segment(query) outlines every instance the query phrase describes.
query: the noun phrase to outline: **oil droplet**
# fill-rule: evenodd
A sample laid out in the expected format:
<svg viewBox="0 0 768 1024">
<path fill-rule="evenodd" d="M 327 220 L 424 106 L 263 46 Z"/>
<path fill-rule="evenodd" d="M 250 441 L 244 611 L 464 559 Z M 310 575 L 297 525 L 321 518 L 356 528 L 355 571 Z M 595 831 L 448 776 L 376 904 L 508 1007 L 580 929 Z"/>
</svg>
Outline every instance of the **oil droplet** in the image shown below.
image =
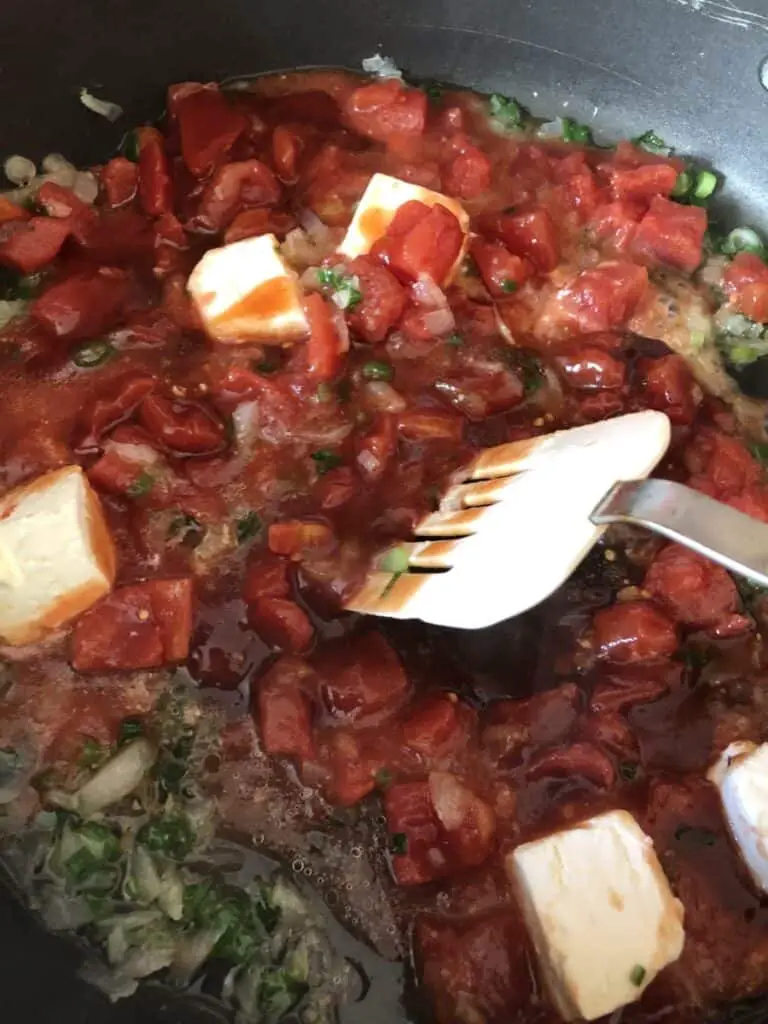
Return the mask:
<svg viewBox="0 0 768 1024">
<path fill-rule="evenodd" d="M 292 862 L 291 867 L 292 871 L 296 873 L 300 873 L 304 867 L 304 863 L 302 859 L 297 858 Z"/>
</svg>

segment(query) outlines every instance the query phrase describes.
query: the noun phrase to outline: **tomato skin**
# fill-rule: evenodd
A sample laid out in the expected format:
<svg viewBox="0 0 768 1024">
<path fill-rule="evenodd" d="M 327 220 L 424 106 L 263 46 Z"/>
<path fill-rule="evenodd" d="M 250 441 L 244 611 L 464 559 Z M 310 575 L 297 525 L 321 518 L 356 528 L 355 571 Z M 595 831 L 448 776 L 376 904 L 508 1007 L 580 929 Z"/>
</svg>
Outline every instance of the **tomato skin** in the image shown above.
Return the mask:
<svg viewBox="0 0 768 1024">
<path fill-rule="evenodd" d="M 381 142 L 387 142 L 396 136 L 418 136 L 423 133 L 426 121 L 427 97 L 423 91 L 404 87 L 399 81 L 389 80 L 359 87 L 352 92 L 344 105 L 345 118 L 356 133 Z"/>
<path fill-rule="evenodd" d="M 322 698 L 330 714 L 340 719 L 357 722 L 375 714 L 392 710 L 404 701 L 409 689 L 409 682 L 398 657 L 380 633 L 370 632 L 332 644 L 327 644 L 318 651 L 314 662 L 321 684 Z"/>
<path fill-rule="evenodd" d="M 624 361 L 604 349 L 594 346 L 574 343 L 568 346 L 558 348 L 552 357 L 555 364 L 568 386 L 577 390 L 618 389 L 624 385 L 626 374 L 626 367 Z"/>
<path fill-rule="evenodd" d="M 153 378 L 146 376 L 130 376 L 120 381 L 110 394 L 95 399 L 85 410 L 81 417 L 81 424 L 87 434 L 82 446 L 95 446 L 105 434 L 127 419 L 156 386 Z"/>
<path fill-rule="evenodd" d="M 156 128 L 144 127 L 136 130 L 139 149 L 138 172 L 139 179 L 138 188 L 140 202 L 144 211 L 151 216 L 159 216 L 171 210 L 173 205 L 173 188 L 168 159 L 165 152 L 163 137 Z"/>
<path fill-rule="evenodd" d="M 472 145 L 467 145 L 452 161 L 443 173 L 442 178 L 442 190 L 449 195 L 462 199 L 469 200 L 477 198 L 489 189 L 491 184 L 492 165 L 488 157 L 479 149 Z"/>
<path fill-rule="evenodd" d="M 476 263 L 483 281 L 491 295 L 500 298 L 509 298 L 530 277 L 531 267 L 527 260 L 511 253 L 503 243 L 487 242 L 477 239 L 472 243 L 471 250 L 472 256 Z"/>
<path fill-rule="evenodd" d="M 669 657 L 676 651 L 678 642 L 676 631 L 673 622 L 650 602 L 640 600 L 611 606 L 597 612 L 593 620 L 596 650 L 608 661 L 619 664 L 648 661 Z"/>
<path fill-rule="evenodd" d="M 640 367 L 645 379 L 645 400 L 649 408 L 665 412 L 675 424 L 686 425 L 693 422 L 701 396 L 701 392 L 692 376 L 684 359 L 680 356 L 672 354 L 658 359 L 641 361 Z"/>
<path fill-rule="evenodd" d="M 400 319 L 405 309 L 407 298 L 404 288 L 392 273 L 366 256 L 361 256 L 350 262 L 348 267 L 349 273 L 357 276 L 360 282 L 361 301 L 353 311 L 348 314 L 348 321 L 353 330 L 366 341 L 372 343 L 381 342 Z"/>
<path fill-rule="evenodd" d="M 111 207 L 119 207 L 130 203 L 136 196 L 138 192 L 138 177 L 139 171 L 136 163 L 124 157 L 115 157 L 103 167 L 100 177 L 101 185 L 107 204 Z"/>
<path fill-rule="evenodd" d="M 159 395 L 148 395 L 142 403 L 139 412 L 139 420 L 149 433 L 169 449 L 182 454 L 199 454 L 210 453 L 220 450 L 225 444 L 225 431 L 223 423 L 198 404 L 171 400 Z"/>
<path fill-rule="evenodd" d="M 24 274 L 33 273 L 44 268 L 55 259 L 70 234 L 70 224 L 66 220 L 44 217 L 33 217 L 27 220 L 16 219 L 4 222 L 0 230 L 0 263 Z"/>
<path fill-rule="evenodd" d="M 252 159 L 225 164 L 216 171 L 203 191 L 197 213 L 193 219 L 193 224 L 200 229 L 209 232 L 216 232 L 228 227 L 240 210 L 277 204 L 281 196 L 281 187 L 272 170 L 260 160 Z"/>
<path fill-rule="evenodd" d="M 459 222 L 451 211 L 439 204 L 430 207 L 418 201 L 409 201 L 401 206 L 389 226 L 385 235 L 374 244 L 370 255 L 384 264 L 398 277 L 407 282 L 416 281 L 421 274 L 427 274 L 438 284 L 442 284 L 455 264 L 462 247 L 463 237 Z"/>
<path fill-rule="evenodd" d="M 115 268 L 103 267 L 97 270 L 75 275 L 49 287 L 30 307 L 30 315 L 50 334 L 61 340 L 71 341 L 91 338 L 115 326 L 120 320 L 130 295 L 130 285 L 126 273 Z"/>
<path fill-rule="evenodd" d="M 331 380 L 339 374 L 343 359 L 340 339 L 332 318 L 329 305 L 319 293 L 305 295 L 304 310 L 309 326 L 309 337 L 306 349 L 307 371 L 310 376 L 322 381 Z"/>
<path fill-rule="evenodd" d="M 294 601 L 280 597 L 259 597 L 248 605 L 247 614 L 248 624 L 271 646 L 292 654 L 304 654 L 311 648 L 314 638 L 315 630 L 306 612 Z"/>
<path fill-rule="evenodd" d="M 671 266 L 683 271 L 693 272 L 702 261 L 702 247 L 707 225 L 707 213 L 702 207 L 684 206 L 656 195 L 652 200 L 649 209 L 640 222 L 630 245 L 631 252 L 637 257 L 653 263 L 657 262 Z"/>
<path fill-rule="evenodd" d="M 710 627 L 717 625 L 737 611 L 740 604 L 738 592 L 732 579 L 724 568 L 677 544 L 670 544 L 656 556 L 646 573 L 643 588 L 677 621 L 686 626 Z"/>
<path fill-rule="evenodd" d="M 445 441 L 459 443 L 463 440 L 464 424 L 463 417 L 453 413 L 434 410 L 426 411 L 413 410 L 402 414 L 398 418 L 397 427 L 399 435 L 407 440 L 414 442 Z"/>
<path fill-rule="evenodd" d="M 249 561 L 243 588 L 243 598 L 248 603 L 254 602 L 262 598 L 288 598 L 290 594 L 290 586 L 289 575 L 290 563 L 282 557 L 278 556 L 266 549 L 260 549 L 253 555 Z"/>
<path fill-rule="evenodd" d="M 548 210 L 538 209 L 526 213 L 514 214 L 502 214 L 498 219 L 498 235 L 511 252 L 528 259 L 539 271 L 546 273 L 555 269 L 560 261 L 560 245 L 555 224 Z"/>
<path fill-rule="evenodd" d="M 72 639 L 72 661 L 76 671 L 103 671 L 157 667 L 165 662 L 182 661 L 187 655 L 192 626 L 194 591 L 192 579 L 187 578 L 169 580 L 153 580 L 119 588 L 88 611 L 75 623 Z"/>
<path fill-rule="evenodd" d="M 201 88 L 177 99 L 175 111 L 180 133 L 182 156 L 187 167 L 195 177 L 202 177 L 208 174 L 225 156 L 246 127 L 246 117 L 231 105 L 218 89 Z"/>
</svg>

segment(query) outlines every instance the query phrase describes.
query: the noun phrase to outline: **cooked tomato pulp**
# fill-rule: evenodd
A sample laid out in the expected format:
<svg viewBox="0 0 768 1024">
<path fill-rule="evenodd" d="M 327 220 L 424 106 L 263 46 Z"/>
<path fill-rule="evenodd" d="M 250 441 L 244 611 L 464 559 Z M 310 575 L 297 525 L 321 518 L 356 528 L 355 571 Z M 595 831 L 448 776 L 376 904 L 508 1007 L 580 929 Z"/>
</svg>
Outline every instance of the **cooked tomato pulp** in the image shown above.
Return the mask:
<svg viewBox="0 0 768 1024">
<path fill-rule="evenodd" d="M 388 949 L 403 952 L 413 934 L 415 974 L 429 1014 L 443 1024 L 557 1020 L 538 990 L 534 958 L 502 863 L 515 845 L 606 808 L 628 807 L 650 836 L 685 914 L 686 947 L 622 1019 L 673 1019 L 768 987 L 768 916 L 732 845 L 706 768 L 730 740 L 766 738 L 764 598 L 744 599 L 726 571 L 674 545 L 623 530 L 608 538 L 566 586 L 540 609 L 480 641 L 403 626 L 386 631 L 341 612 L 378 552 L 408 535 L 456 469 L 483 447 L 644 408 L 664 410 L 673 422 L 673 446 L 660 471 L 768 522 L 768 485 L 727 404 L 704 393 L 679 350 L 679 311 L 714 312 L 708 293 L 690 275 L 702 262 L 706 212 L 671 199 L 682 163 L 626 143 L 605 151 L 505 130 L 482 96 L 448 89 L 435 96 L 392 80 L 370 82 L 340 71 L 264 77 L 232 92 L 188 82 L 171 87 L 164 126 L 137 128 L 129 152 L 96 169 L 100 194 L 92 206 L 55 182 L 39 188 L 35 210 L 0 207 L 0 263 L 15 275 L 41 274 L 36 295 L 0 334 L 0 482 L 4 491 L 59 466 L 80 464 L 102 500 L 119 557 L 115 590 L 40 648 L 5 648 L 13 679 L 0 704 L 0 741 L 31 737 L 43 767 L 78 756 L 87 737 L 108 742 L 122 717 L 148 712 L 174 665 L 230 710 L 215 784 L 225 820 L 241 832 L 263 833 L 264 785 L 297 795 L 281 842 L 344 819 L 364 828 L 377 878 L 400 931 Z M 271 232 L 304 285 L 308 336 L 286 345 L 210 341 L 185 284 L 205 250 Z M 347 261 L 334 254 L 371 177 L 377 171 L 459 200 L 471 219 L 468 254 L 443 288 L 466 239 L 445 206 L 406 203 L 368 253 Z M 758 308 L 765 272 L 740 256 L 724 278 L 744 312 Z M 284 300 L 272 290 L 248 301 L 264 315 Z M 354 921 L 383 950 L 374 922 Z"/>
</svg>

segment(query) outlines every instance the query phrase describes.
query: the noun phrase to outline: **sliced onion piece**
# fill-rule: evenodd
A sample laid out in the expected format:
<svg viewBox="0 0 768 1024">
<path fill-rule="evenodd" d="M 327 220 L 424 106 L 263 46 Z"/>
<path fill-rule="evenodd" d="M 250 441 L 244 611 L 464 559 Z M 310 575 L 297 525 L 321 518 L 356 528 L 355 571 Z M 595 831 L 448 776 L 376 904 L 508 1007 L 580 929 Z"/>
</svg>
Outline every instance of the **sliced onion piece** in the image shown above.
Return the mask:
<svg viewBox="0 0 768 1024">
<path fill-rule="evenodd" d="M 72 187 L 75 194 L 81 201 L 89 205 L 93 204 L 98 196 L 99 190 L 98 182 L 93 174 L 89 172 L 82 172 L 78 171 L 75 176 L 74 183 Z"/>
<path fill-rule="evenodd" d="M 422 273 L 411 287 L 411 296 L 416 305 L 437 309 L 448 309 L 448 301 L 446 295 L 430 276 Z"/>
<path fill-rule="evenodd" d="M 472 801 L 470 792 L 459 781 L 454 775 L 448 772 L 432 772 L 428 779 L 431 798 L 436 815 L 447 831 L 455 831 L 459 829 L 469 813 Z"/>
<path fill-rule="evenodd" d="M 422 315 L 422 323 L 428 332 L 438 337 L 445 336 L 453 332 L 455 325 L 455 319 L 451 310 L 447 308 L 445 309 L 436 309 Z"/>
<path fill-rule="evenodd" d="M 86 818 L 110 806 L 118 803 L 136 789 L 156 760 L 156 750 L 146 738 L 141 737 L 119 749 L 117 754 L 92 776 L 75 794 L 75 807 L 82 816 Z"/>
<path fill-rule="evenodd" d="M 379 412 L 399 412 L 405 410 L 407 402 L 387 381 L 368 381 L 363 388 L 367 399 L 367 405 Z"/>
<path fill-rule="evenodd" d="M 80 102 L 88 109 L 98 115 L 103 117 L 112 122 L 117 121 L 124 113 L 123 108 L 116 103 L 96 97 L 85 88 L 81 88 L 79 94 Z"/>
<path fill-rule="evenodd" d="M 4 172 L 7 179 L 14 185 L 25 186 L 29 184 L 35 177 L 37 173 L 36 165 L 28 158 L 18 155 L 13 155 L 6 159 L 4 165 Z"/>
</svg>

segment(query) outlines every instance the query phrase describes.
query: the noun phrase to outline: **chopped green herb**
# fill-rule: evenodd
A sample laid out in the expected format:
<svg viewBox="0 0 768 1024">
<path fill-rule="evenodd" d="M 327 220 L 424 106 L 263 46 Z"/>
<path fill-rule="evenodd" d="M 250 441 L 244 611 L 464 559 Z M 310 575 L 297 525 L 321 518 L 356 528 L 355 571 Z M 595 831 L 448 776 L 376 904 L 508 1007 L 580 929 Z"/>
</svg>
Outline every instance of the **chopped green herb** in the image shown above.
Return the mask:
<svg viewBox="0 0 768 1024">
<path fill-rule="evenodd" d="M 647 972 L 645 968 L 641 965 L 635 965 L 630 972 L 630 982 L 637 987 L 641 986 L 646 976 Z"/>
<path fill-rule="evenodd" d="M 183 860 L 191 851 L 194 845 L 195 838 L 188 819 L 180 815 L 153 818 L 141 827 L 137 835 L 137 841 L 151 851 L 163 854 L 175 860 Z"/>
<path fill-rule="evenodd" d="M 391 852 L 401 855 L 406 854 L 408 847 L 407 835 L 404 833 L 395 833 L 390 835 L 390 848 Z"/>
<path fill-rule="evenodd" d="M 121 721 L 118 729 L 118 747 L 143 735 L 144 727 L 142 720 L 140 718 L 131 716 L 126 718 Z"/>
<path fill-rule="evenodd" d="M 431 100 L 438 101 L 442 99 L 444 90 L 443 86 L 437 82 L 431 82 L 424 85 L 424 91 Z"/>
<path fill-rule="evenodd" d="M 137 130 L 129 130 L 123 137 L 119 146 L 119 150 L 122 156 L 134 163 L 138 162 L 139 156 L 139 138 Z"/>
<path fill-rule="evenodd" d="M 754 456 L 764 467 L 768 465 L 768 443 L 754 443 L 749 446 L 750 451 Z"/>
<path fill-rule="evenodd" d="M 363 296 L 360 290 L 360 282 L 358 276 L 346 274 L 341 270 L 329 268 L 320 268 L 317 272 L 317 276 L 321 285 L 332 292 L 332 300 L 337 307 L 343 310 L 353 310 L 362 300 Z"/>
<path fill-rule="evenodd" d="M 508 293 L 515 293 L 518 289 L 518 283 L 512 279 L 506 277 L 501 283 L 501 288 L 503 292 Z"/>
<path fill-rule="evenodd" d="M 453 332 L 448 336 L 447 340 L 447 344 L 453 347 L 460 347 L 464 345 L 464 340 L 462 336 L 457 332 Z"/>
<path fill-rule="evenodd" d="M 394 376 L 394 370 L 390 363 L 379 360 L 370 360 L 363 364 L 361 371 L 363 377 L 368 380 L 375 381 L 391 381 Z"/>
<path fill-rule="evenodd" d="M 120 843 L 116 834 L 108 827 L 96 822 L 84 822 L 79 825 L 65 824 L 65 836 L 68 847 L 74 848 L 62 865 L 64 876 L 73 887 L 101 890 L 108 889 L 114 884 L 115 878 L 113 867 L 121 855 Z"/>
<path fill-rule="evenodd" d="M 498 125 L 506 130 L 518 130 L 522 128 L 523 122 L 523 108 L 514 98 L 508 98 L 501 94 L 492 94 L 489 98 L 489 111 L 492 118 Z"/>
<path fill-rule="evenodd" d="M 545 379 L 543 366 L 538 356 L 526 349 L 509 346 L 504 346 L 499 353 L 504 362 L 519 376 L 522 382 L 525 395 L 528 396 L 536 392 L 543 384 Z"/>
<path fill-rule="evenodd" d="M 670 155 L 671 149 L 659 135 L 653 130 L 649 130 L 637 137 L 631 140 L 634 145 L 649 152 L 661 155 Z"/>
<path fill-rule="evenodd" d="M 686 841 L 698 846 L 705 846 L 709 847 L 715 845 L 717 837 L 710 829 L 700 826 L 681 825 L 676 829 L 674 834 L 677 841 Z"/>
<path fill-rule="evenodd" d="M 739 227 L 732 230 L 720 244 L 719 249 L 723 254 L 733 255 L 739 252 L 750 252 L 765 257 L 765 249 L 762 239 L 753 229 L 746 227 Z"/>
<path fill-rule="evenodd" d="M 30 300 L 36 296 L 40 288 L 42 277 L 42 273 L 33 273 L 20 278 L 17 285 L 17 298 L 24 300 Z"/>
<path fill-rule="evenodd" d="M 0 268 L 0 300 L 9 301 L 28 300 L 34 298 L 38 291 L 42 280 L 42 274 L 37 273 L 24 276 L 20 276 L 7 268 Z"/>
<path fill-rule="evenodd" d="M 243 544 L 255 537 L 261 529 L 262 525 L 259 515 L 252 509 L 236 521 L 236 535 L 238 544 Z"/>
<path fill-rule="evenodd" d="M 321 449 L 314 452 L 310 456 L 315 463 L 318 473 L 322 475 L 343 464 L 343 459 L 336 453 L 328 449 Z"/>
<path fill-rule="evenodd" d="M 374 773 L 374 779 L 377 787 L 381 789 L 386 789 L 391 785 L 393 778 L 392 773 L 387 768 L 383 768 Z"/>
<path fill-rule="evenodd" d="M 213 882 L 202 882 L 186 886 L 184 896 L 184 921 L 190 928 L 212 930 L 221 934 L 214 950 L 214 955 L 230 963 L 243 964 L 251 960 L 259 950 L 279 919 L 279 910 L 271 904 L 266 889 L 256 882 L 252 883 L 248 892 L 216 886 Z"/>
<path fill-rule="evenodd" d="M 690 166 L 679 174 L 672 192 L 672 196 L 679 201 L 693 205 L 703 205 L 714 193 L 718 184 L 717 174 L 705 169 L 697 170 L 694 166 Z"/>
<path fill-rule="evenodd" d="M 591 130 L 587 125 L 581 124 L 569 118 L 562 118 L 562 137 L 564 141 L 574 143 L 586 145 L 593 145 L 593 140 Z"/>
<path fill-rule="evenodd" d="M 116 349 L 107 341 L 101 340 L 87 343 L 76 350 L 73 356 L 73 361 L 78 367 L 85 368 L 90 368 L 102 365 L 116 355 Z"/>
<path fill-rule="evenodd" d="M 154 485 L 155 481 L 153 476 L 146 471 L 142 471 L 127 488 L 126 492 L 130 498 L 139 498 L 148 494 Z"/>
<path fill-rule="evenodd" d="M 85 738 L 78 762 L 79 766 L 86 769 L 91 769 L 101 764 L 105 759 L 109 752 L 109 748 L 104 746 L 94 738 L 89 736 Z"/>
<path fill-rule="evenodd" d="M 620 763 L 619 768 L 619 772 L 622 778 L 626 781 L 633 781 L 637 778 L 639 770 L 639 765 L 632 762 L 625 761 Z"/>
<path fill-rule="evenodd" d="M 379 569 L 384 572 L 391 572 L 399 575 L 407 571 L 409 566 L 409 550 L 405 547 L 395 547 L 386 552 L 379 562 Z"/>
</svg>

